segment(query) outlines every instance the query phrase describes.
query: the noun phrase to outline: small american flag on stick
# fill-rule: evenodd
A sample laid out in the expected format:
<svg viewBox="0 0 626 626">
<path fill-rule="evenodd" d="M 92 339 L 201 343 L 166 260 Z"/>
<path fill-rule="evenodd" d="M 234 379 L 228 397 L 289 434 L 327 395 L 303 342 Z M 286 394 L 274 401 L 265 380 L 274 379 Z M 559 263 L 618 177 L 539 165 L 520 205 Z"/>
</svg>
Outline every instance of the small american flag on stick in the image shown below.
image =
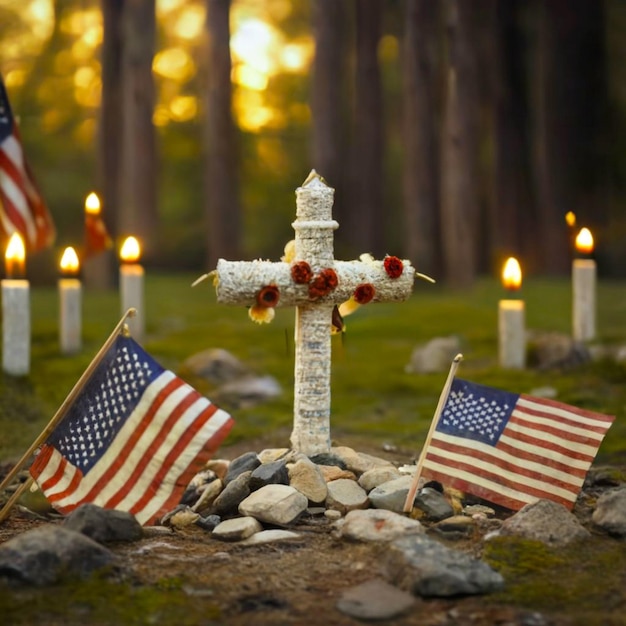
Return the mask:
<svg viewBox="0 0 626 626">
<path fill-rule="evenodd" d="M 214 453 L 233 425 L 231 416 L 216 406 L 170 371 L 165 370 L 131 338 L 120 334 L 108 350 L 63 418 L 44 442 L 30 469 L 31 474 L 53 506 L 65 515 L 86 501 L 107 508 L 130 511 L 142 525 L 152 522 L 177 505 L 184 490 L 195 473 Z"/>
<path fill-rule="evenodd" d="M 561 503 L 571 509 L 576 501 L 587 472 L 614 417 L 576 408 L 556 401 L 503 391 L 454 378 L 448 397 L 425 455 L 422 475 L 512 510 L 516 510 L 539 499 L 548 499 Z"/>
<path fill-rule="evenodd" d="M 52 244 L 56 234 L 53 221 L 26 161 L 21 142 L 18 128 L 12 113 L 3 79 L 0 75 L 0 227 L 7 237 L 16 232 L 20 233 L 31 251 L 38 251 Z"/>
</svg>

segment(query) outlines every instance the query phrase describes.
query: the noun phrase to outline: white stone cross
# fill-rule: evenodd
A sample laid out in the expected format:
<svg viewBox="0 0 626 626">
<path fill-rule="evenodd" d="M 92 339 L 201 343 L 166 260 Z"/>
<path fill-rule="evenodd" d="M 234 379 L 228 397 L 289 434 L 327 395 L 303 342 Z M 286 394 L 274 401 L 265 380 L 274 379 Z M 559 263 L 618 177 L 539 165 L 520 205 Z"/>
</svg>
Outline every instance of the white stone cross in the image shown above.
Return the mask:
<svg viewBox="0 0 626 626">
<path fill-rule="evenodd" d="M 396 257 L 386 257 L 384 261 L 376 261 L 366 254 L 359 260 L 344 262 L 333 259 L 333 232 L 339 225 L 332 217 L 333 191 L 313 170 L 301 187 L 296 190 L 296 220 L 292 225 L 295 231 L 295 258 L 291 261 L 274 262 L 259 260 L 248 262 L 218 260 L 216 274 L 217 302 L 255 307 L 296 306 L 295 348 L 294 424 L 291 439 L 292 448 L 309 456 L 330 450 L 330 401 L 331 335 L 333 308 L 353 297 L 358 303 L 406 300 L 411 295 L 416 272 L 408 261 L 402 261 Z"/>
</svg>

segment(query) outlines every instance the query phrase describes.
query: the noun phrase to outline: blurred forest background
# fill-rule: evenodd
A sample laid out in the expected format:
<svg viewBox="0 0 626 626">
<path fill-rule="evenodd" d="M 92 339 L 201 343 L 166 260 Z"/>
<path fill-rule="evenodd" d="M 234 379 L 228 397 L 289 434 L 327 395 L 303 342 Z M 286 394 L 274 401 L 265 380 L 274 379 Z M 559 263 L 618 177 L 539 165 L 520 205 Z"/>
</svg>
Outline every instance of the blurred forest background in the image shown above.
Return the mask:
<svg viewBox="0 0 626 626">
<path fill-rule="evenodd" d="M 102 199 L 103 217 L 116 242 L 132 233 L 145 245 L 145 264 L 155 268 L 211 270 L 217 258 L 279 258 L 292 234 L 296 190 L 313 167 L 336 189 L 334 215 L 340 224 L 335 243 L 337 257 L 353 258 L 364 252 L 395 254 L 412 260 L 417 269 L 453 286 L 469 286 L 479 274 L 497 274 L 505 256 L 517 255 L 526 273 L 547 275 L 568 273 L 572 256 L 572 233 L 564 220 L 568 211 L 593 231 L 601 276 L 626 275 L 626 39 L 626 3 L 619 0 L 79 0 L 1 0 L 0 11 L 0 67 L 21 132 L 26 154 L 57 225 L 57 249 L 83 240 L 85 196 L 94 189 Z"/>
</svg>

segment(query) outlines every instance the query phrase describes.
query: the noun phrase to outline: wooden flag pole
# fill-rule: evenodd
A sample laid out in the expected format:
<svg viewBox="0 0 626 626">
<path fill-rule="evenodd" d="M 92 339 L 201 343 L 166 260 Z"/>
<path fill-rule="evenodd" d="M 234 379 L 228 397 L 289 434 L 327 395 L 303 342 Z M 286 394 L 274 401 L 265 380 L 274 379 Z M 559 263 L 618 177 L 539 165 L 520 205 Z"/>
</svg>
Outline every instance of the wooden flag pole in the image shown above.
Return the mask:
<svg viewBox="0 0 626 626">
<path fill-rule="evenodd" d="M 463 354 L 457 354 L 454 358 L 451 365 L 449 373 L 443 388 L 424 445 L 421 452 L 416 470 L 404 504 L 403 512 L 408 513 L 412 510 L 414 501 L 426 454 L 442 412 L 449 395 L 452 383 L 459 365 L 463 358 Z"/>
<path fill-rule="evenodd" d="M 58 423 L 64 416 L 76 398 L 85 386 L 102 359 L 124 328 L 126 320 L 136 314 L 136 309 L 130 307 L 120 320 L 110 335 L 79 379 L 55 414 L 42 432 L 33 443 L 0 484 L 0 492 L 10 483 L 39 446 L 43 443 L 54 429 Z M 12 505 L 15 500 L 12 498 L 0 512 L 0 516 L 9 508 L 9 502 Z M 5 518 L 0 517 L 0 521 Z"/>
</svg>

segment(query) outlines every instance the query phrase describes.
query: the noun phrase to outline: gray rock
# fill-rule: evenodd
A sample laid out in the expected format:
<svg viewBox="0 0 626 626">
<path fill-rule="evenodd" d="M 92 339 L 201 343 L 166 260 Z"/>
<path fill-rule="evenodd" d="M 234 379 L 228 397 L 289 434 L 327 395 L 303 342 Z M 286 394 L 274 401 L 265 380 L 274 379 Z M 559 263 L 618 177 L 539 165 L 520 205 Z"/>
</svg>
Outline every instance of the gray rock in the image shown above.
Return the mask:
<svg viewBox="0 0 626 626">
<path fill-rule="evenodd" d="M 212 536 L 223 541 L 240 541 L 249 537 L 262 530 L 262 526 L 259 521 L 252 517 L 247 516 L 230 519 L 223 521 L 214 528 Z"/>
<path fill-rule="evenodd" d="M 405 368 L 406 373 L 433 373 L 447 371 L 454 357 L 461 351 L 461 347 L 459 338 L 454 336 L 435 338 L 424 344 L 417 346 L 413 351 L 409 362 Z"/>
<path fill-rule="evenodd" d="M 375 467 L 363 473 L 358 480 L 359 485 L 367 492 L 368 492 L 382 484 L 395 479 L 401 477 L 401 474 L 397 468 L 386 466 Z"/>
<path fill-rule="evenodd" d="M 436 490 L 430 487 L 424 487 L 417 492 L 413 506 L 421 510 L 424 514 L 425 518 L 432 521 L 438 521 L 454 515 L 453 507 L 443 494 Z"/>
<path fill-rule="evenodd" d="M 570 335 L 554 332 L 537 332 L 530 335 L 528 345 L 532 364 L 539 369 L 546 370 L 560 368 L 572 368 L 590 361 L 591 357 L 587 347 L 583 342 L 575 341 Z"/>
<path fill-rule="evenodd" d="M 223 516 L 237 512 L 239 504 L 250 494 L 249 480 L 252 473 L 251 471 L 245 471 L 239 475 L 226 486 L 216 498 L 211 509 L 211 513 Z"/>
<path fill-rule="evenodd" d="M 369 493 L 369 500 L 373 506 L 380 509 L 384 509 L 398 513 L 403 513 L 404 504 L 413 480 L 411 476 L 406 475 L 386 482 L 373 489 Z"/>
<path fill-rule="evenodd" d="M 71 513 L 64 521 L 64 527 L 81 533 L 100 543 L 119 541 L 135 541 L 143 538 L 143 531 L 142 527 L 133 515 L 129 512 L 105 509 L 94 504 L 88 503 L 80 506 Z"/>
<path fill-rule="evenodd" d="M 626 486 L 603 493 L 598 499 L 595 510 L 592 515 L 592 520 L 594 524 L 603 529 L 610 534 L 620 537 L 626 536 Z"/>
<path fill-rule="evenodd" d="M 308 505 L 308 499 L 292 487 L 287 485 L 273 484 L 267 485 L 252 493 L 239 504 L 239 510 L 240 514 L 254 517 L 262 522 L 280 526 L 285 526 L 290 524 L 305 511 Z"/>
<path fill-rule="evenodd" d="M 188 357 L 181 366 L 195 376 L 205 379 L 213 384 L 218 385 L 241 377 L 249 374 L 250 370 L 244 364 L 231 354 L 225 350 L 221 349 L 209 349 Z"/>
<path fill-rule="evenodd" d="M 258 404 L 281 395 L 282 390 L 276 379 L 271 376 L 254 376 L 250 375 L 226 383 L 221 386 L 212 394 L 216 402 L 240 408 L 247 408 Z"/>
<path fill-rule="evenodd" d="M 353 510 L 347 513 L 345 518 L 338 520 L 335 525 L 339 536 L 350 540 L 369 542 L 374 541 L 390 541 L 407 534 L 424 532 L 424 528 L 420 522 L 385 509 L 368 509 L 364 510 Z"/>
<path fill-rule="evenodd" d="M 504 585 L 504 580 L 501 575 L 485 563 L 459 551 L 452 550 L 436 540 L 424 534 L 404 536 L 391 542 L 386 552 L 387 566 L 392 582 L 403 589 L 424 597 L 446 597 L 487 593 L 501 589 Z"/>
<path fill-rule="evenodd" d="M 285 460 L 278 460 L 276 461 L 262 464 L 253 471 L 250 477 L 249 485 L 252 492 L 268 484 L 289 484 L 289 475 Z"/>
<path fill-rule="evenodd" d="M 225 486 L 226 486 L 241 474 L 248 471 L 252 472 L 261 465 L 261 463 L 256 452 L 251 451 L 243 454 L 231 461 L 223 481 Z"/>
<path fill-rule="evenodd" d="M 375 467 L 394 467 L 391 462 L 375 456 L 360 452 L 346 446 L 335 446 L 331 448 L 331 453 L 338 456 L 344 463 L 347 469 L 353 472 L 358 476 Z"/>
<path fill-rule="evenodd" d="M 378 620 L 391 619 L 407 612 L 416 602 L 414 596 L 393 586 L 381 579 L 373 579 L 343 592 L 337 603 L 337 609 L 346 614 L 358 619 L 367 620 Z"/>
<path fill-rule="evenodd" d="M 332 466 L 337 466 L 343 470 L 347 469 L 346 463 L 336 454 L 323 452 L 324 453 L 318 453 L 310 457 L 310 460 L 317 465 Z"/>
<path fill-rule="evenodd" d="M 277 542 L 282 541 L 292 541 L 301 537 L 299 534 L 285 529 L 271 529 L 267 530 L 263 530 L 238 543 L 238 545 L 247 545 L 245 546 Z"/>
<path fill-rule="evenodd" d="M 499 531 L 499 535 L 514 535 L 541 542 L 553 546 L 563 546 L 575 541 L 588 538 L 590 534 L 578 521 L 576 517 L 563 505 L 546 499 L 543 499 L 525 506 L 513 516 L 504 521 Z"/>
<path fill-rule="evenodd" d="M 88 577 L 92 572 L 113 564 L 115 558 L 112 552 L 100 544 L 81 533 L 60 526 L 46 525 L 21 534 L 0 545 L 0 578 L 6 578 L 13 581 L 41 586 L 55 583 L 65 577 Z"/>
<path fill-rule="evenodd" d="M 221 522 L 220 516 L 214 514 L 203 517 L 202 516 L 196 521 L 196 525 L 204 530 L 212 532 L 216 526 Z"/>
<path fill-rule="evenodd" d="M 354 480 L 346 479 L 339 479 L 328 483 L 327 487 L 328 491 L 326 501 L 327 508 L 337 510 L 344 514 L 355 509 L 364 509 L 368 507 L 369 503 L 368 495 Z"/>
</svg>

